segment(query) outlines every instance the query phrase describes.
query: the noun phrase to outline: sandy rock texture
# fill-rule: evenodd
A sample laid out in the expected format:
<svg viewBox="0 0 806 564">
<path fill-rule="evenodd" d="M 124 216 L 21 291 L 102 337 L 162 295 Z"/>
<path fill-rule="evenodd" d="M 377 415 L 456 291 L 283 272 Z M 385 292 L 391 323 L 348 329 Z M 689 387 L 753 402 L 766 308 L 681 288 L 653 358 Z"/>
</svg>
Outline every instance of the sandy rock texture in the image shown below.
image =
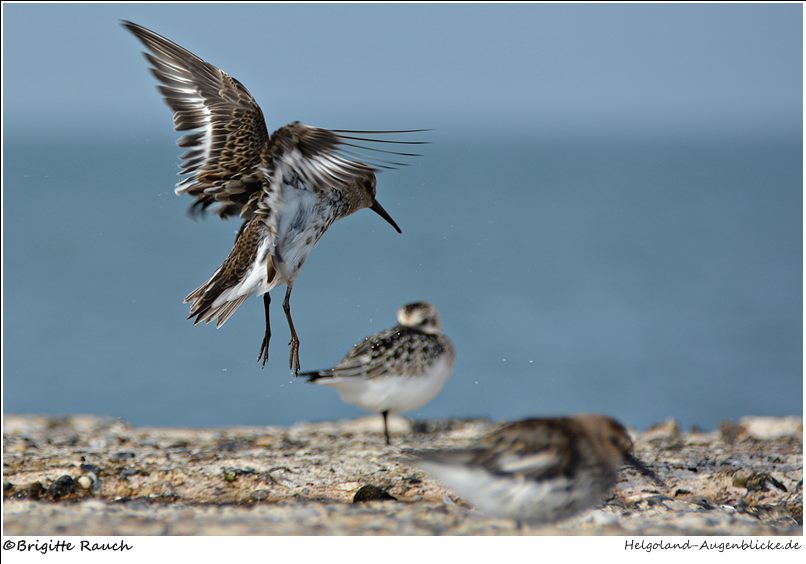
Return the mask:
<svg viewBox="0 0 806 564">
<path fill-rule="evenodd" d="M 132 427 L 119 420 L 89 416 L 59 418 L 9 415 L 4 418 L 3 448 L 4 532 L 11 535 L 347 535 L 683 534 L 736 535 L 802 534 L 803 489 L 802 418 L 748 418 L 726 423 L 714 432 L 682 432 L 672 420 L 635 434 L 636 454 L 655 469 L 666 485 L 662 488 L 626 467 L 612 495 L 602 506 L 554 526 L 518 529 L 513 522 L 485 517 L 405 460 L 403 448 L 465 447 L 497 425 L 486 420 L 450 420 L 414 422 L 392 419 L 393 446 L 384 445 L 378 417 L 339 422 L 303 423 L 288 427 L 197 429 Z"/>
</svg>

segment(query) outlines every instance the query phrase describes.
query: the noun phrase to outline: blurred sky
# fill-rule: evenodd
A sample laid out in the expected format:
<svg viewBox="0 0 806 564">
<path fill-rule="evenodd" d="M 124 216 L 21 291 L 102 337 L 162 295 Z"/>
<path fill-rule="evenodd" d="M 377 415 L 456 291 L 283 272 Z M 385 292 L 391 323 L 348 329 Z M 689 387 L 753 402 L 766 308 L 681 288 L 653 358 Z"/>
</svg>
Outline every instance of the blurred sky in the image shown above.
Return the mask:
<svg viewBox="0 0 806 564">
<path fill-rule="evenodd" d="M 580 129 L 608 134 L 658 128 L 671 132 L 695 127 L 710 132 L 800 134 L 802 99 L 801 5 L 182 5 L 14 5 L 4 5 L 5 132 L 37 135 L 145 128 L 152 132 L 155 121 L 170 126 L 139 53 L 140 45 L 117 24 L 127 18 L 169 37 L 242 81 L 262 105 L 271 130 L 294 119 L 334 128 L 345 124 L 333 123 L 334 115 L 349 120 L 349 127 L 460 127 L 480 131 L 552 128 L 560 135 Z"/>
</svg>

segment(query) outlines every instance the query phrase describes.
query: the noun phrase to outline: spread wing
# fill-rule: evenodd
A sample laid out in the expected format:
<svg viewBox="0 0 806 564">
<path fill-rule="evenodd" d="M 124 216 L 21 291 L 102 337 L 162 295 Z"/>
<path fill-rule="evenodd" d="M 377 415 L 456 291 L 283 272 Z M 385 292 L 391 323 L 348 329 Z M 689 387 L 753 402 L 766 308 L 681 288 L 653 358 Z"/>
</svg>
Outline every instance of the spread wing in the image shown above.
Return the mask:
<svg viewBox="0 0 806 564">
<path fill-rule="evenodd" d="M 408 157 L 421 156 L 417 153 L 388 150 L 380 148 L 386 144 L 419 145 L 428 142 L 383 138 L 378 136 L 421 132 L 426 130 L 365 131 L 325 129 L 294 121 L 272 133 L 266 156 L 272 168 L 281 168 L 285 184 L 303 183 L 302 188 L 316 191 L 333 187 L 338 188 L 357 183 L 374 182 L 374 174 L 380 170 L 394 169 L 409 163 L 389 159 L 389 155 Z"/>
<path fill-rule="evenodd" d="M 123 22 L 124 26 L 138 38 L 150 52 L 144 54 L 151 65 L 151 71 L 160 82 L 159 89 L 173 112 L 173 121 L 177 131 L 191 131 L 177 142 L 188 151 L 183 154 L 180 175 L 184 176 L 176 186 L 176 194 L 188 193 L 196 199 L 191 208 L 193 214 L 202 214 L 212 204 L 219 203 L 218 214 L 223 217 L 241 214 L 253 194 L 259 191 L 264 181 L 263 175 L 257 168 L 261 161 L 261 153 L 269 138 L 262 111 L 245 87 L 237 80 L 173 42 L 133 22 Z"/>
<path fill-rule="evenodd" d="M 190 131 L 177 142 L 188 151 L 182 155 L 181 178 L 176 187 L 176 194 L 186 193 L 196 198 L 190 213 L 201 215 L 213 204 L 218 204 L 217 212 L 222 217 L 240 215 L 247 218 L 260 209 L 269 216 L 269 210 L 281 207 L 283 197 L 273 185 L 277 172 L 284 185 L 297 189 L 314 191 L 359 183 L 374 182 L 374 173 L 380 169 L 391 169 L 408 164 L 390 159 L 390 155 L 412 157 L 420 154 L 390 150 L 388 144 L 419 145 L 425 142 L 381 138 L 377 136 L 428 131 L 423 129 L 374 131 L 356 130 L 331 130 L 309 126 L 296 122 L 277 130 L 269 136 L 261 109 L 246 88 L 237 80 L 173 42 L 135 23 L 124 21 L 123 25 L 145 45 L 152 72 L 160 83 L 159 89 L 174 113 L 173 118 L 176 131 Z"/>
<path fill-rule="evenodd" d="M 295 188 L 317 192 L 336 187 L 341 188 L 375 181 L 374 168 L 348 155 L 344 150 L 341 139 L 336 132 L 295 122 L 274 132 L 267 152 L 273 169 L 279 169 L 284 184 Z"/>
</svg>

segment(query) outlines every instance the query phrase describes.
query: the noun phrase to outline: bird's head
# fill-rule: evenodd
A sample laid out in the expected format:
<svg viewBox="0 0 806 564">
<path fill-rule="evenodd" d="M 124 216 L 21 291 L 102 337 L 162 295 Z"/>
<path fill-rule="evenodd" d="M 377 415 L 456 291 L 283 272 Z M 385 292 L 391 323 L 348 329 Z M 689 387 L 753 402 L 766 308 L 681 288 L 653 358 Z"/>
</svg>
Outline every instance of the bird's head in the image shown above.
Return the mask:
<svg viewBox="0 0 806 564">
<path fill-rule="evenodd" d="M 438 334 L 442 332 L 442 326 L 435 306 L 427 302 L 415 302 L 403 306 L 398 310 L 397 315 L 398 323 L 402 326 L 412 328 L 430 334 Z"/>
<path fill-rule="evenodd" d="M 609 417 L 603 415 L 583 414 L 575 417 L 578 422 L 589 436 L 594 449 L 596 449 L 606 462 L 615 470 L 625 464 L 631 465 L 644 475 L 649 477 L 657 483 L 661 483 L 656 474 L 644 463 L 633 454 L 633 442 L 626 428 L 619 422 Z"/>
<path fill-rule="evenodd" d="M 359 192 L 356 199 L 360 204 L 356 209 L 368 208 L 380 216 L 392 226 L 398 233 L 403 233 L 394 220 L 376 199 L 376 178 L 374 174 L 370 174 L 366 178 L 362 180 L 357 188 Z"/>
</svg>

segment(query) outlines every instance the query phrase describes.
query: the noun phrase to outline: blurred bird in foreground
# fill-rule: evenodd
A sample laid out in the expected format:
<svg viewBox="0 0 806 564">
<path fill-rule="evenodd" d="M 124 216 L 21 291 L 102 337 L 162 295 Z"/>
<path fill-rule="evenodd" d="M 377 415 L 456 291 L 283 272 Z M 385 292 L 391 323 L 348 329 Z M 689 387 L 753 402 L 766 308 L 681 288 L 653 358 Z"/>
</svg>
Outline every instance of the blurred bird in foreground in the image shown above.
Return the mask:
<svg viewBox="0 0 806 564">
<path fill-rule="evenodd" d="M 520 524 L 543 524 L 562 520 L 601 502 L 614 484 L 620 467 L 628 463 L 657 482 L 657 476 L 632 454 L 633 443 L 627 431 L 618 421 L 602 415 L 582 414 L 571 417 L 530 419 L 508 424 L 484 437 L 473 448 L 450 450 L 412 451 L 416 464 L 462 498 L 490 516 L 513 519 Z"/>
<path fill-rule="evenodd" d="M 452 371 L 455 361 L 455 353 L 452 343 L 444 334 L 435 306 L 426 302 L 416 302 L 400 307 L 397 313 L 398 325 L 370 336 L 357 345 L 333 368 L 299 373 L 313 383 L 334 387 L 345 402 L 382 415 L 386 444 L 390 444 L 388 425 L 388 414 L 413 410 L 427 403 L 437 395 Z"/>
<path fill-rule="evenodd" d="M 271 334 L 269 317 L 270 291 L 283 283 L 287 288 L 283 305 L 291 336 L 289 365 L 295 372 L 299 370 L 299 340 L 291 317 L 290 300 L 293 285 L 306 259 L 323 234 L 335 221 L 366 207 L 374 211 L 400 232 L 397 225 L 376 199 L 376 171 L 405 164 L 362 155 L 373 153 L 413 156 L 418 155 L 379 148 L 388 143 L 419 144 L 423 142 L 382 139 L 377 134 L 409 133 L 422 130 L 375 131 L 329 130 L 294 122 L 269 135 L 260 106 L 240 82 L 175 43 L 133 22 L 122 22 L 150 51 L 145 54 L 164 98 L 173 111 L 173 121 L 177 131 L 193 131 L 179 139 L 178 145 L 187 149 L 175 192 L 195 197 L 190 213 L 201 215 L 213 204 L 220 218 L 239 216 L 243 221 L 230 254 L 210 279 L 184 299 L 191 304 L 189 318 L 221 327 L 250 295 L 264 295 L 265 330 L 257 361 L 267 364 Z"/>
</svg>

